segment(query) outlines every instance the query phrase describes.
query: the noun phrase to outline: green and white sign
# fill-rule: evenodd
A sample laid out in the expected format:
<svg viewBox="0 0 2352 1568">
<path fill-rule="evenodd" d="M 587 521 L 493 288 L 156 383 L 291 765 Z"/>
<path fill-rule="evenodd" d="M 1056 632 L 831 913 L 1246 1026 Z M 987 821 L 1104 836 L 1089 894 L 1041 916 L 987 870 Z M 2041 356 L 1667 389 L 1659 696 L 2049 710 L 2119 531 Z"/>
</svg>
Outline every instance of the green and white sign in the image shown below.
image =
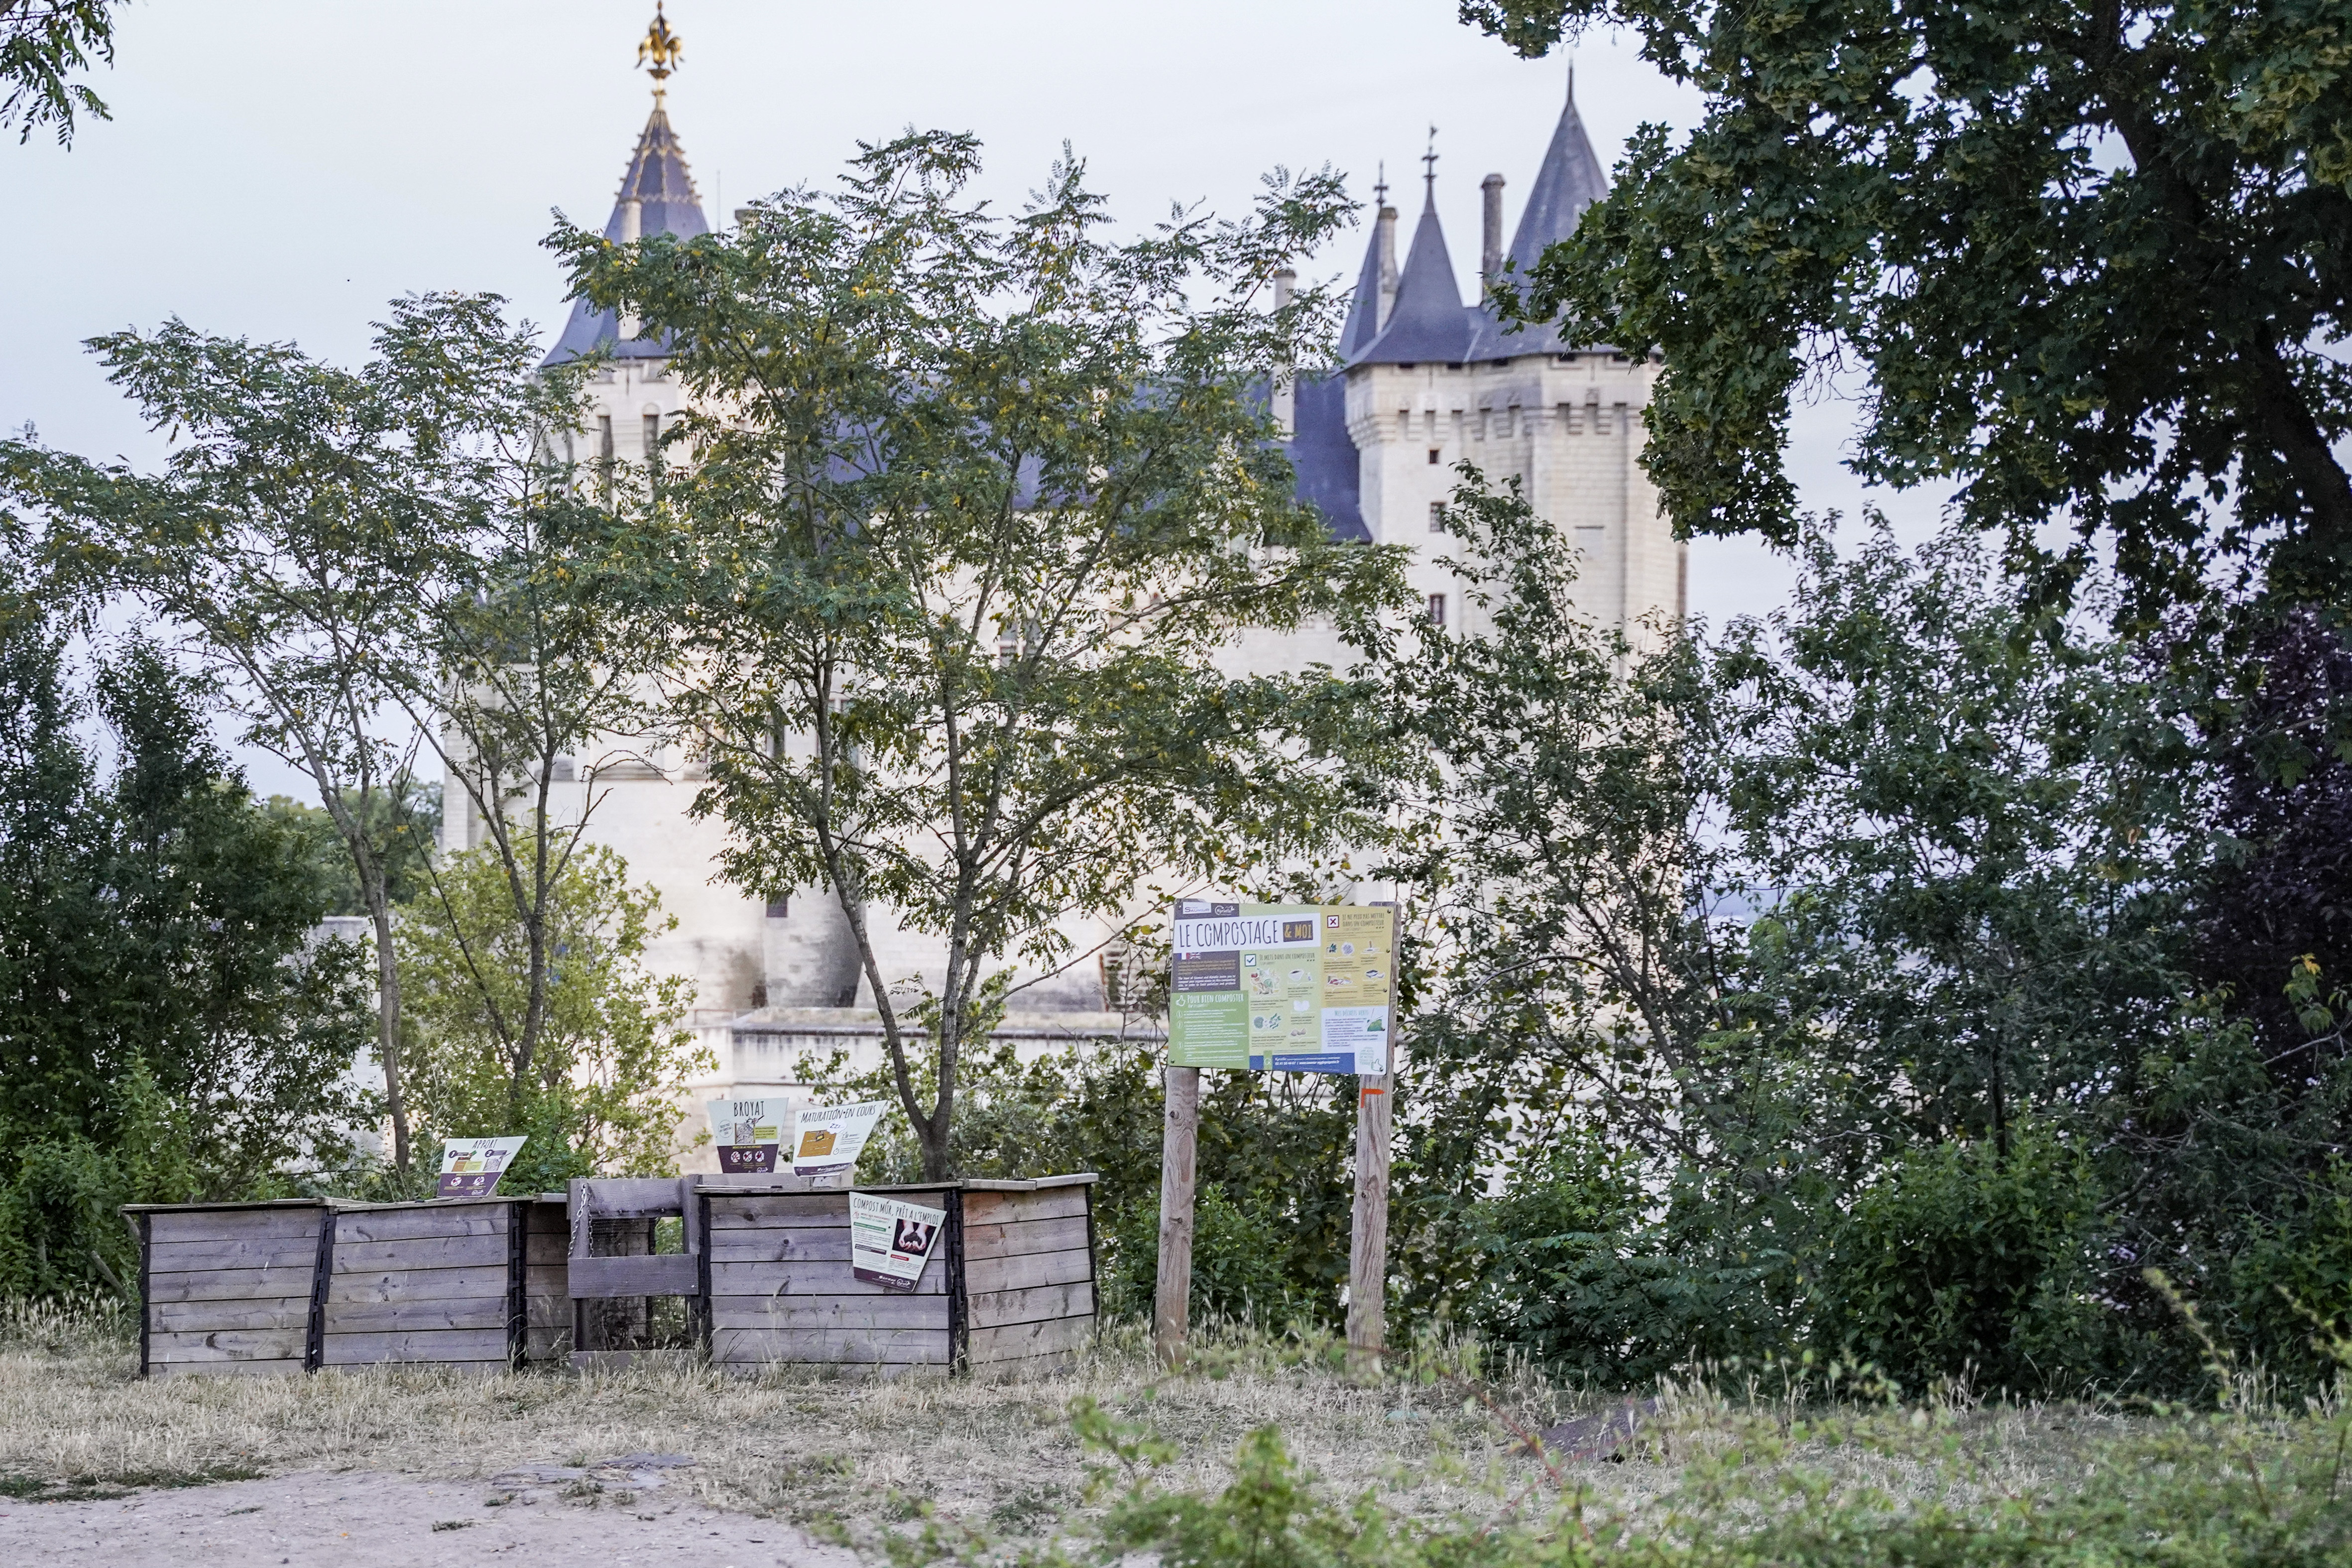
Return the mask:
<svg viewBox="0 0 2352 1568">
<path fill-rule="evenodd" d="M 1377 1075 L 1389 1070 L 1394 990 L 1394 912 L 1390 907 L 1244 904 L 1187 900 L 1177 902 L 1173 923 L 1173 967 L 1170 1000 L 1171 1062 L 1179 1066 Z"/>
</svg>

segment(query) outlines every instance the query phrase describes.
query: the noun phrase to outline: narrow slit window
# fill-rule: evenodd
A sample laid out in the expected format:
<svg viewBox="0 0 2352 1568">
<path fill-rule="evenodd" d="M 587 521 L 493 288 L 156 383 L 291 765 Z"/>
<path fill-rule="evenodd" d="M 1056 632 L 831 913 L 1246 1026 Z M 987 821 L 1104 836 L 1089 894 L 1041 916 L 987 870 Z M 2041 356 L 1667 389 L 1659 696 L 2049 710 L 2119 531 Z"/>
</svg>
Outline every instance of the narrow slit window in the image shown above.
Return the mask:
<svg viewBox="0 0 2352 1568">
<path fill-rule="evenodd" d="M 1441 449 L 1433 447 L 1427 450 L 1427 462 L 1433 467 L 1441 462 Z"/>
<path fill-rule="evenodd" d="M 1432 502 L 1429 508 L 1429 531 L 1433 533 L 1444 531 L 1444 523 L 1445 510 L 1444 502 Z"/>
<path fill-rule="evenodd" d="M 1443 594 L 1431 594 L 1427 600 L 1427 618 L 1433 626 L 1444 628 L 1446 624 L 1446 595 Z"/>
</svg>

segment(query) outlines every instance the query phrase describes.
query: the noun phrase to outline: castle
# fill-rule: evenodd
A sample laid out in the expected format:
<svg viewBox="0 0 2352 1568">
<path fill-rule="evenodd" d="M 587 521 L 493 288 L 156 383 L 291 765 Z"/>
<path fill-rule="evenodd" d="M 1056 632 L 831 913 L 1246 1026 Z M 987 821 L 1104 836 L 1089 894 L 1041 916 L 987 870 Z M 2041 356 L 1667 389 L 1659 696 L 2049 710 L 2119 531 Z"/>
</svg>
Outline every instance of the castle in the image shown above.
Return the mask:
<svg viewBox="0 0 2352 1568">
<path fill-rule="evenodd" d="M 1504 247 L 1504 179 L 1485 179 L 1479 301 L 1465 304 L 1436 206 L 1433 158 L 1410 248 L 1397 263 L 1397 211 L 1381 197 L 1334 365 L 1277 392 L 1273 414 L 1286 432 L 1300 489 L 1340 537 L 1415 546 L 1411 579 L 1431 618 L 1475 633 L 1459 584 L 1435 561 L 1433 520 L 1466 458 L 1494 479 L 1517 476 L 1532 503 L 1583 552 L 1575 599 L 1597 623 L 1633 629 L 1653 616 L 1682 616 L 1686 559 L 1637 459 L 1655 363 L 1564 342 L 1546 327 L 1507 332 L 1482 295 L 1508 261 L 1523 275 L 1605 190 L 1605 176 L 1576 110 L 1573 81 L 1508 248 Z M 867 1062 L 878 1035 L 843 916 L 828 890 L 810 888 L 772 902 L 752 899 L 715 876 L 724 827 L 689 816 L 700 774 L 689 757 L 657 750 L 595 763 L 596 804 L 586 837 L 624 855 L 635 879 L 653 882 L 678 925 L 648 952 L 656 971 L 690 975 L 698 989 L 692 1026 L 720 1063 L 708 1090 L 752 1092 L 790 1083 L 797 1058 L 841 1047 Z M 608 357 L 593 386 L 588 456 L 642 463 L 685 403 L 658 339 L 580 300 L 546 359 L 551 365 L 603 349 Z M 655 100 L 603 233 L 615 242 L 664 233 L 690 237 L 710 227 L 665 103 L 666 60 L 656 52 Z M 1022 1047 L 1118 1031 L 1122 1023 L 1106 969 L 1091 963 L 1032 986 L 997 1036 Z M 1305 631 L 1235 647 L 1236 664 L 1264 669 L 1339 660 L 1339 648 Z M 874 921 L 885 975 L 939 973 L 931 939 Z M 444 826 L 445 849 L 478 844 L 481 826 L 456 810 Z M 1074 931 L 1083 952 L 1114 933 Z"/>
</svg>

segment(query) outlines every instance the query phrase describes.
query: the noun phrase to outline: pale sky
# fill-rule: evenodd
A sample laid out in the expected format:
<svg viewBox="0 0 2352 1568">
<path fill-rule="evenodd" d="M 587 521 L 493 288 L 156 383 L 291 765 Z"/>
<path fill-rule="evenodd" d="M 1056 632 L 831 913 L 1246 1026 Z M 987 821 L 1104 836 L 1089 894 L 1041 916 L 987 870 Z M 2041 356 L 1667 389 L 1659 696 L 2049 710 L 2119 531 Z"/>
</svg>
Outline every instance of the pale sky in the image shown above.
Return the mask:
<svg viewBox="0 0 2352 1568">
<path fill-rule="evenodd" d="M 540 246 L 553 209 L 601 226 L 649 104 L 649 82 L 632 67 L 652 0 L 142 0 L 121 12 L 117 66 L 90 78 L 115 119 L 84 123 L 71 150 L 0 142 L 16 240 L 0 250 L 8 351 L 0 360 L 0 429 L 33 423 L 47 444 L 145 463 L 162 450 L 79 347 L 88 335 L 180 316 L 202 331 L 296 342 L 331 359 L 358 359 L 385 300 L 412 289 L 495 289 L 551 331 L 565 315 L 556 268 Z M 783 0 L 675 0 L 667 16 L 685 47 L 667 105 L 713 223 L 757 195 L 832 177 L 856 145 L 914 126 L 976 132 L 989 150 L 984 193 L 1016 205 L 1069 141 L 1120 218 L 1148 224 L 1177 199 L 1238 213 L 1271 165 L 1337 166 L 1365 198 L 1381 159 L 1409 218 L 1429 125 L 1438 126 L 1438 200 L 1465 295 L 1475 294 L 1481 176 L 1502 172 L 1510 226 L 1556 120 L 1568 68 L 1562 57 L 1529 63 L 1457 22 L 1452 0 L 1201 0 L 1164 7 L 1031 0 L 848 5 Z M 1643 121 L 1690 125 L 1697 100 L 1641 63 L 1628 39 L 1590 35 L 1576 48 L 1577 100 L 1605 165 Z M 1774 606 L 1787 591 L 1789 567 L 1753 542 L 1701 541 L 1693 546 L 1690 608 L 1711 622 Z M 1808 506 L 1856 515 L 1866 492 L 1838 464 L 1853 407 L 1833 401 L 1801 411 L 1790 460 Z M 1350 279 L 1365 239 L 1348 235 L 1319 270 Z M 1878 498 L 1915 525 L 1934 518 L 1935 497 Z M 289 787 L 257 765 L 257 787 Z"/>
</svg>

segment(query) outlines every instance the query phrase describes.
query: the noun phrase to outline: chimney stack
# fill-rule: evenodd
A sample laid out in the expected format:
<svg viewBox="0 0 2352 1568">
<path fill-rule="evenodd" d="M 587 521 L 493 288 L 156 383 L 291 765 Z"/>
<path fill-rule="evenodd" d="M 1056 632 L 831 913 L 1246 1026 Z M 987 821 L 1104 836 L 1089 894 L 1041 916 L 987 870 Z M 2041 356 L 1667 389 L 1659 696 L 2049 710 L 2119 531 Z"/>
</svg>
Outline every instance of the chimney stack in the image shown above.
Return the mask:
<svg viewBox="0 0 2352 1568">
<path fill-rule="evenodd" d="M 616 242 L 625 245 L 636 243 L 642 237 L 642 204 L 638 198 L 625 198 L 619 205 L 620 232 Z M 642 321 L 635 314 L 624 308 L 618 318 L 618 336 L 623 341 L 635 340 L 638 335 Z"/>
<path fill-rule="evenodd" d="M 1286 351 L 1274 370 L 1271 385 L 1271 415 L 1281 436 L 1286 440 L 1295 435 L 1295 380 L 1290 357 Z M 1291 305 L 1295 295 L 1296 272 L 1286 267 L 1273 274 L 1275 309 L 1279 312 Z"/>
<path fill-rule="evenodd" d="M 1384 330 L 1388 323 L 1399 286 L 1399 270 L 1396 257 L 1396 234 L 1398 212 L 1394 206 L 1384 205 L 1379 210 L 1377 224 L 1380 267 L 1378 327 Z"/>
<path fill-rule="evenodd" d="M 1491 291 L 1501 272 L 1503 258 L 1503 191 L 1507 181 L 1500 173 L 1491 173 L 1482 181 L 1483 210 L 1483 237 L 1481 258 L 1482 291 Z"/>
</svg>

